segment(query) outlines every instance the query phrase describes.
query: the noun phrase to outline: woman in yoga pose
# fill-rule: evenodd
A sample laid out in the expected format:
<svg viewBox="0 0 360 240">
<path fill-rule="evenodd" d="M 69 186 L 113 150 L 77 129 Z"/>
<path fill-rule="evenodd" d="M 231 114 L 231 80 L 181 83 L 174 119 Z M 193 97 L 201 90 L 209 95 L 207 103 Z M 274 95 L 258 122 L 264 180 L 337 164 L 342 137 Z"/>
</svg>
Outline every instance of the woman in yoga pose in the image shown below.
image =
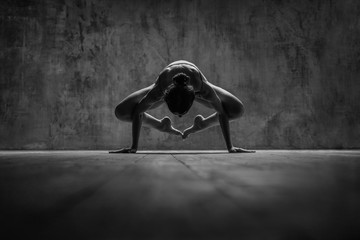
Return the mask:
<svg viewBox="0 0 360 240">
<path fill-rule="evenodd" d="M 124 121 L 132 122 L 132 143 L 131 147 L 109 152 L 111 153 L 136 153 L 142 124 L 152 127 L 160 131 L 181 136 L 184 140 L 191 134 L 195 133 L 216 125 L 220 124 L 227 148 L 230 153 L 243 152 L 255 152 L 233 146 L 231 142 L 229 126 L 229 122 L 242 116 L 244 109 L 242 102 L 232 94 L 225 90 L 208 82 L 200 70 L 192 63 L 181 60 L 169 64 L 160 74 L 154 84 L 133 93 L 124 99 L 115 109 L 115 114 L 118 119 Z M 194 119 L 194 124 L 182 132 L 173 127 L 170 118 L 166 116 L 161 119 L 157 119 L 146 112 L 147 110 L 155 108 L 166 102 L 169 109 L 173 114 L 180 117 L 187 113 L 194 101 L 217 111 L 206 118 L 201 115 L 197 115 Z"/>
</svg>

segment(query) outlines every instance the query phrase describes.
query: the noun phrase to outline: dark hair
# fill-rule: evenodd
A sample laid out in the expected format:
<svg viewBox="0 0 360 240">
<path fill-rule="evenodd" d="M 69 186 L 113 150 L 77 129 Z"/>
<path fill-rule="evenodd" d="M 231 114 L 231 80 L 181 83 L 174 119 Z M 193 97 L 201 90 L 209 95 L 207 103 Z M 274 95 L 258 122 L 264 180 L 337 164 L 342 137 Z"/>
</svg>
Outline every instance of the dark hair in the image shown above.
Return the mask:
<svg viewBox="0 0 360 240">
<path fill-rule="evenodd" d="M 172 113 L 176 113 L 182 115 L 184 115 L 191 107 L 195 98 L 195 93 L 193 87 L 188 85 L 189 83 L 190 77 L 183 73 L 177 73 L 173 78 L 173 84 L 170 85 L 165 92 L 165 94 L 164 99 L 167 104 L 169 109 Z"/>
</svg>

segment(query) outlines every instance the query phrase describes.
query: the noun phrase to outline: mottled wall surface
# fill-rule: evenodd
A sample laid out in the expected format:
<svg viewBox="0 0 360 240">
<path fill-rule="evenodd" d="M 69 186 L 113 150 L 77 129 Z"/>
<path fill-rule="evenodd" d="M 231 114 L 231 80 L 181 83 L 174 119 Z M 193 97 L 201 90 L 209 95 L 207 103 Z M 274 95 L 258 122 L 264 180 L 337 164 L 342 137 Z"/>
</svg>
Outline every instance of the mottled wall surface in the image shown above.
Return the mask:
<svg viewBox="0 0 360 240">
<path fill-rule="evenodd" d="M 213 0 L 193 1 L 187 0 L 151 1 L 117 0 L 9 1 L 1 1 L 0 12 L 0 149 L 111 149 L 129 145 L 131 140 L 131 124 L 120 122 L 114 117 L 114 108 L 128 94 L 153 83 L 161 69 L 172 61 L 183 59 L 196 63 L 209 81 L 230 91 L 242 100 L 246 109 L 245 115 L 239 120 L 231 123 L 232 138 L 235 145 L 252 148 L 360 148 L 360 1 L 323 0 L 305 1 L 257 0 L 239 1 Z M 143 149 L 220 149 L 225 147 L 220 128 L 216 128 L 191 136 L 186 141 L 144 127 L 139 145 Z M 192 124 L 192 118 L 199 113 L 206 115 L 213 112 L 195 104 L 187 117 L 179 118 L 172 117 L 175 126 L 184 129 Z M 158 117 L 171 114 L 164 106 L 151 112 Z"/>
</svg>

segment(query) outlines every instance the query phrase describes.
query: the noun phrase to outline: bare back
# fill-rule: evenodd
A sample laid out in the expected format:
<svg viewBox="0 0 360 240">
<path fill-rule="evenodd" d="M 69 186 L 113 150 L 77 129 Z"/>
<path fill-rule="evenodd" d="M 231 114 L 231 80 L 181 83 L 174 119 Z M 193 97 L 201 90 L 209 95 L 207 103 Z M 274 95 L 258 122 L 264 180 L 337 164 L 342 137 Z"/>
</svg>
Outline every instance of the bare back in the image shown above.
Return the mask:
<svg viewBox="0 0 360 240">
<path fill-rule="evenodd" d="M 160 74 L 155 84 L 157 87 L 158 85 L 163 92 L 167 87 L 173 83 L 173 80 L 172 80 L 175 75 L 179 73 L 183 73 L 189 76 L 190 80 L 189 84 L 193 87 L 195 92 L 200 92 L 203 84 L 203 81 L 207 81 L 199 69 L 192 63 L 184 60 L 180 60 L 170 64 L 166 67 L 164 69 Z"/>
</svg>

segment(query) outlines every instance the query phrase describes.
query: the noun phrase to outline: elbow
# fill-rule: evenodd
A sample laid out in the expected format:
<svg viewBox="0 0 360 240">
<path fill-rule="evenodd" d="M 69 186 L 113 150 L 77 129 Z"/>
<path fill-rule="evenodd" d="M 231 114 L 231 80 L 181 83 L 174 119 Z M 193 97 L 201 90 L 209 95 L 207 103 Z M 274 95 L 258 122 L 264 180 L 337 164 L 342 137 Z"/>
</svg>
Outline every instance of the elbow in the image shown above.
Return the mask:
<svg viewBox="0 0 360 240">
<path fill-rule="evenodd" d="M 219 119 L 228 120 L 229 119 L 227 114 L 224 112 L 218 112 L 220 111 L 217 112 Z"/>
<path fill-rule="evenodd" d="M 143 118 L 143 113 L 137 113 L 132 116 L 132 120 L 133 124 L 135 122 L 141 122 Z"/>
<path fill-rule="evenodd" d="M 135 120 L 133 119 L 138 119 L 138 118 L 142 119 L 143 114 L 142 110 L 141 112 L 138 108 L 135 108 L 132 114 L 132 119 Z"/>
</svg>

